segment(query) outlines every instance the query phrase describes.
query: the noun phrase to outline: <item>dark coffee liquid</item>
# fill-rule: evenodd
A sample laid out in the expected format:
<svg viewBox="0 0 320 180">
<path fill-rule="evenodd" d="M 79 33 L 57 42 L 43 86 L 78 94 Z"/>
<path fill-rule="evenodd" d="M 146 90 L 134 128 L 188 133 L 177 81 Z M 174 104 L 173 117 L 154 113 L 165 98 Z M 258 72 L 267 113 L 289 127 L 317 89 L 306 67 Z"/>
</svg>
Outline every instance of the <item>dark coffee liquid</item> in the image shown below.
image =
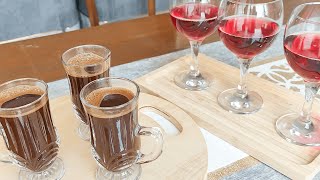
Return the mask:
<svg viewBox="0 0 320 180">
<path fill-rule="evenodd" d="M 71 97 L 72 101 L 75 106 L 77 116 L 85 123 L 87 123 L 85 112 L 80 100 L 80 92 L 83 87 L 87 84 L 94 80 L 109 76 L 109 68 L 108 70 L 98 75 L 90 77 L 76 77 L 69 75 L 68 76 L 69 83 L 71 92 Z"/>
<path fill-rule="evenodd" d="M 130 100 L 125 96 L 120 94 L 107 94 L 109 95 L 105 95 L 100 104 L 100 107 L 112 107 L 121 105 L 126 103 Z"/>
<path fill-rule="evenodd" d="M 136 160 L 138 155 L 137 153 L 140 148 L 140 138 L 136 136 L 136 129 L 138 125 L 138 121 L 137 117 L 138 110 L 136 106 L 133 109 L 118 115 L 115 117 L 107 117 L 103 118 L 96 116 L 93 114 L 89 114 L 89 118 L 91 131 L 91 143 L 96 153 L 95 157 L 100 163 L 103 166 L 109 171 L 113 171 L 125 168 L 129 165 L 133 164 Z M 134 96 L 132 92 L 128 90 L 118 88 L 120 89 L 106 89 L 105 91 L 101 91 L 104 95 L 100 96 L 100 100 L 93 99 L 98 102 L 97 106 L 104 107 L 112 107 L 121 105 L 131 100 Z"/>
<path fill-rule="evenodd" d="M 15 98 L 5 102 L 1 105 L 1 108 L 13 108 L 23 106 L 25 105 L 33 102 L 41 97 L 40 95 L 30 94 L 24 94 L 26 95 L 19 96 Z"/>
<path fill-rule="evenodd" d="M 28 114 L 17 117 L 0 117 L 0 122 L 3 128 L 3 131 L 7 138 L 6 144 L 9 151 L 11 151 L 20 165 L 29 169 L 33 171 L 40 171 L 46 169 L 51 163 L 57 155 L 58 151 L 57 136 L 53 125 L 49 108 L 49 104 L 48 99 L 44 106 Z M 2 103 L 1 108 L 13 108 L 22 106 L 30 103 L 40 98 L 40 95 L 36 94 L 25 94 L 14 98 Z"/>
</svg>

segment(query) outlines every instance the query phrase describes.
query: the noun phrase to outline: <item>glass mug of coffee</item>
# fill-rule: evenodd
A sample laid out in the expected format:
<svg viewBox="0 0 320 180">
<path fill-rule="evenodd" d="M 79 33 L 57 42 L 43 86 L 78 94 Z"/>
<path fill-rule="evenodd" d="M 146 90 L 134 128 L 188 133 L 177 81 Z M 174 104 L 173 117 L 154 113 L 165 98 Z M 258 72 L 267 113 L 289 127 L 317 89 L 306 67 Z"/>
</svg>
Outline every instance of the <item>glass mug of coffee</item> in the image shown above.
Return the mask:
<svg viewBox="0 0 320 180">
<path fill-rule="evenodd" d="M 138 85 L 133 81 L 123 78 L 117 78 L 111 77 L 96 80 L 86 85 L 81 91 L 80 96 L 83 105 L 88 115 L 91 132 L 91 142 L 93 155 L 98 163 L 99 167 L 96 174 L 97 179 L 136 179 L 140 178 L 141 168 L 140 164 L 150 162 L 158 158 L 162 152 L 163 140 L 162 134 L 159 128 L 155 127 L 143 127 L 138 124 L 138 103 L 140 90 Z M 140 136 L 150 136 L 154 138 L 155 142 L 152 153 L 147 154 L 143 154 L 140 150 L 141 145 Z"/>
<path fill-rule="evenodd" d="M 90 136 L 89 127 L 87 123 L 87 119 L 82 105 L 80 99 L 80 92 L 83 87 L 87 84 L 94 80 L 105 77 L 109 76 L 110 61 L 111 51 L 103 46 L 95 45 L 81 45 L 70 49 L 63 53 L 62 58 L 62 62 L 66 72 L 68 79 L 73 107 L 76 116 L 80 121 L 78 129 L 79 136 L 84 140 L 89 140 Z"/>
<path fill-rule="evenodd" d="M 10 81 L 0 85 L 0 116 L 1 132 L 8 151 L 10 161 L 15 164 L 21 167 L 19 179 L 61 179 L 64 174 L 64 166 L 62 160 L 57 157 L 59 146 L 59 138 L 54 127 L 49 106 L 48 91 L 48 87 L 45 82 L 37 79 L 25 78 Z"/>
</svg>

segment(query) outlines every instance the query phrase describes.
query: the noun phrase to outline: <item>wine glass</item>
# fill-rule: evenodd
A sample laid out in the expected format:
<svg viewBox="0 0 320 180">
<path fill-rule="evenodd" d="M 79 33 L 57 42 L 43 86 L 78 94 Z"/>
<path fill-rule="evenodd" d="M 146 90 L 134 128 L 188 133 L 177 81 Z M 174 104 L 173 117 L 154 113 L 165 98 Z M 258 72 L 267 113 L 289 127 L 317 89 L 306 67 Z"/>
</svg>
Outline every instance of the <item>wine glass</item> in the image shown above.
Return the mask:
<svg viewBox="0 0 320 180">
<path fill-rule="evenodd" d="M 287 25 L 284 37 L 284 47 L 286 59 L 293 70 L 305 80 L 305 102 L 300 114 L 294 113 L 284 115 L 277 120 L 276 125 L 276 129 L 280 136 L 292 143 L 307 146 L 320 146 L 320 128 L 319 117 L 312 117 L 311 113 L 312 109 L 312 105 L 320 85 L 320 2 L 314 2 L 300 5 L 293 11 Z"/>
<path fill-rule="evenodd" d="M 265 51 L 270 46 L 277 36 L 283 21 L 283 4 L 282 0 L 264 0 L 263 2 L 260 0 L 224 0 L 221 4 L 220 8 L 224 10 L 218 15 L 222 17 L 218 28 L 218 32 L 221 40 L 228 49 L 237 56 L 240 66 L 240 82 L 236 88 L 226 90 L 220 93 L 218 97 L 218 102 L 221 107 L 228 111 L 239 114 L 248 114 L 253 113 L 261 109 L 263 102 L 262 97 L 257 93 L 253 91 L 248 91 L 246 84 L 248 70 L 253 59 L 259 54 Z"/>
<path fill-rule="evenodd" d="M 200 73 L 198 58 L 199 48 L 204 39 L 209 36 L 215 31 L 218 24 L 218 13 L 220 1 L 218 0 L 170 0 L 170 14 L 172 22 L 176 29 L 189 40 L 191 48 L 192 54 L 192 60 L 190 63 L 190 70 L 183 71 L 176 74 L 174 78 L 174 82 L 180 87 L 184 89 L 193 90 L 203 90 L 209 87 L 210 83 L 210 80 L 207 75 Z"/>
</svg>

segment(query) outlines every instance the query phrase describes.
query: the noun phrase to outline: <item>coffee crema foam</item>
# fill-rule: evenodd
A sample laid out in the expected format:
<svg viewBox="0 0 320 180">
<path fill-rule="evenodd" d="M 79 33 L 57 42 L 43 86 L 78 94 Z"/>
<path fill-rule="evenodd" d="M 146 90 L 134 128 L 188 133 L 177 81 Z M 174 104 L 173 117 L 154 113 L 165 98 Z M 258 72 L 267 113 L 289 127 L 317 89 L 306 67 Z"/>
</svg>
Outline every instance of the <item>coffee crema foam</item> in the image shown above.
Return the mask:
<svg viewBox="0 0 320 180">
<path fill-rule="evenodd" d="M 106 88 L 101 88 L 93 91 L 85 97 L 85 100 L 90 104 L 97 107 L 98 109 L 101 108 L 103 109 L 105 107 L 100 107 L 100 105 L 105 96 L 113 94 L 119 94 L 125 96 L 127 99 L 128 97 L 128 102 L 134 98 L 134 93 L 128 89 L 124 88 L 122 88 L 116 87 L 118 88 L 110 87 Z M 101 111 L 97 110 L 97 111 L 91 108 L 90 109 L 92 110 L 88 110 L 88 113 L 93 116 L 98 117 L 104 118 L 107 117 L 109 118 L 118 116 L 126 114 L 132 111 L 137 106 L 131 106 L 129 105 L 126 109 L 126 107 L 120 112 L 112 114 L 107 114 Z M 108 109 L 111 108 L 113 107 L 108 107 Z M 116 107 L 118 106 L 113 106 Z"/>
<path fill-rule="evenodd" d="M 109 67 L 109 66 L 106 59 L 94 53 L 90 52 L 85 52 L 76 55 L 72 57 L 66 61 L 66 67 L 65 67 L 68 74 L 75 77 L 90 77 L 98 75 L 106 71 Z"/>
<path fill-rule="evenodd" d="M 98 64 L 104 61 L 104 58 L 96 54 L 90 52 L 88 53 L 84 53 L 78 54 L 75 56 L 71 58 L 67 61 L 67 64 L 74 65 L 80 65 L 78 66 L 89 65 Z"/>
<path fill-rule="evenodd" d="M 0 106 L 1 108 L 2 104 L 6 102 L 16 98 L 23 95 L 28 94 L 40 95 L 41 97 L 44 93 L 44 91 L 38 87 L 26 85 L 20 85 L 10 88 L 7 89 L 1 92 L 0 93 Z"/>
<path fill-rule="evenodd" d="M 27 94 L 40 95 L 39 100 L 41 96 L 46 92 L 40 88 L 35 86 L 25 85 L 17 85 L 19 86 L 12 87 L 4 90 L 0 92 L 0 107 L 5 103 L 20 96 Z M 48 102 L 48 98 L 46 97 L 39 101 L 39 103 L 37 103 L 31 106 L 27 106 L 28 105 L 21 106 L 19 106 L 23 108 L 18 111 L 10 110 L 12 108 L 8 108 L 8 110 L 2 111 L 0 111 L 0 116 L 2 117 L 6 117 L 10 118 L 18 116 L 23 116 L 32 113 L 36 111 L 42 107 Z M 20 108 L 18 107 L 16 107 L 16 108 Z"/>
</svg>

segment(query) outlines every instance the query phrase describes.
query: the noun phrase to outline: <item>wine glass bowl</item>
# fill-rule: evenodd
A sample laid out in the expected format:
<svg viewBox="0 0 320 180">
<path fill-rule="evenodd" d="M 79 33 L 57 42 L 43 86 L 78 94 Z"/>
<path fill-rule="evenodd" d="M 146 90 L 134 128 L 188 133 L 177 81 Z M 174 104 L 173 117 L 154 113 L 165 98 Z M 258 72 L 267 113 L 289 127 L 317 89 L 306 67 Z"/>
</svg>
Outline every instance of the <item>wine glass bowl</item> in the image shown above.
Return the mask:
<svg viewBox="0 0 320 180">
<path fill-rule="evenodd" d="M 218 29 L 219 36 L 224 45 L 234 54 L 236 55 L 240 64 L 240 82 L 236 88 L 226 90 L 220 93 L 218 97 L 218 104 L 224 109 L 231 112 L 241 114 L 248 114 L 253 113 L 261 109 L 263 102 L 262 97 L 257 93 L 253 91 L 248 91 L 246 84 L 246 76 L 251 63 L 254 58 L 269 48 L 274 41 L 280 31 L 283 19 L 283 4 L 282 0 L 266 0 L 262 2 L 255 0 L 224 0 L 219 7 L 224 10 L 219 12 L 219 16 L 221 19 Z"/>
<path fill-rule="evenodd" d="M 170 16 L 173 24 L 177 30 L 185 36 L 188 40 L 197 41 L 203 41 L 207 37 L 213 33 L 218 23 L 217 19 L 218 13 L 218 7 L 214 5 L 207 3 L 195 3 L 189 2 L 189 3 L 178 5 L 172 8 L 170 12 Z"/>
<path fill-rule="evenodd" d="M 279 135 L 286 140 L 297 145 L 308 146 L 320 146 L 320 119 L 312 115 L 312 105 L 320 86 L 320 2 L 314 2 L 300 5 L 293 11 L 287 25 L 284 37 L 284 49 L 286 58 L 288 63 L 293 70 L 304 79 L 305 85 L 305 101 L 301 113 L 293 113 L 284 115 L 279 118 L 276 123 L 276 129 Z"/>
<path fill-rule="evenodd" d="M 190 70 L 183 71 L 176 74 L 174 78 L 174 82 L 180 87 L 184 89 L 193 90 L 203 90 L 209 87 L 211 81 L 206 74 L 202 74 L 199 69 L 198 58 L 199 48 L 203 40 L 207 37 L 214 33 L 219 22 L 218 16 L 220 0 L 170 0 L 170 15 L 172 23 L 178 32 L 185 36 L 190 42 L 191 49 L 192 53 L 192 62 L 190 62 Z"/>
<path fill-rule="evenodd" d="M 233 17 L 225 18 L 221 23 L 218 30 L 221 40 L 230 51 L 234 53 L 238 57 L 246 60 L 250 60 L 270 47 L 271 44 L 276 37 L 279 31 L 279 24 L 267 18 L 262 18 L 242 16 L 237 16 Z"/>
<path fill-rule="evenodd" d="M 320 33 L 307 33 L 303 32 L 301 33 L 293 34 L 286 37 L 284 41 L 284 47 L 286 58 L 288 62 L 292 69 L 306 81 L 311 82 L 320 82 L 320 60 L 319 62 L 320 56 Z"/>
</svg>

